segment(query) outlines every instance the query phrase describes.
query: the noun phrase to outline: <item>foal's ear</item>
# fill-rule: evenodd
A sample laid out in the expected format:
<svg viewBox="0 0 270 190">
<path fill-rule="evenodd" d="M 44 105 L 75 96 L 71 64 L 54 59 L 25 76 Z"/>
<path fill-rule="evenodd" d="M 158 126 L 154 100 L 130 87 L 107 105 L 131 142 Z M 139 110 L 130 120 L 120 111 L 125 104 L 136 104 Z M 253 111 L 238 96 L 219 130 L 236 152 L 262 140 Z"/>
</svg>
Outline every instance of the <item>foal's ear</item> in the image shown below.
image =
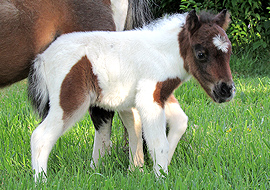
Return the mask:
<svg viewBox="0 0 270 190">
<path fill-rule="evenodd" d="M 214 17 L 214 22 L 224 29 L 226 31 L 228 27 L 231 20 L 230 17 L 230 13 L 225 9 L 223 10 L 218 14 Z"/>
<path fill-rule="evenodd" d="M 197 15 L 195 10 L 191 10 L 193 11 L 190 11 L 186 18 L 186 23 L 188 31 L 191 33 L 192 36 L 194 33 L 201 25 L 199 21 L 199 19 Z"/>
</svg>

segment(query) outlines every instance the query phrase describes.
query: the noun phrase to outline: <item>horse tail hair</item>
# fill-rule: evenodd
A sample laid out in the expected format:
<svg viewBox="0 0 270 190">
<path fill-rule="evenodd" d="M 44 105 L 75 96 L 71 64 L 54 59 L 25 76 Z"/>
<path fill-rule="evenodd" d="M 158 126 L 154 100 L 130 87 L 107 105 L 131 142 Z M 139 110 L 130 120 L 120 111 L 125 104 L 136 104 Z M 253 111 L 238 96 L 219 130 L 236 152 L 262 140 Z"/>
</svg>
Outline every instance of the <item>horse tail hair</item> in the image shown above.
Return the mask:
<svg viewBox="0 0 270 190">
<path fill-rule="evenodd" d="M 153 16 L 151 12 L 150 3 L 151 0 L 128 0 L 129 4 L 127 16 L 125 26 L 125 30 L 129 30 L 140 27 L 147 24 L 151 21 L 153 20 Z"/>
<path fill-rule="evenodd" d="M 48 114 L 48 112 L 50 107 L 49 104 L 49 97 L 44 68 L 44 62 L 41 56 L 39 55 L 38 55 L 31 66 L 28 78 L 29 85 L 28 86 L 28 97 L 30 100 L 34 108 L 42 119 L 43 121 Z"/>
</svg>

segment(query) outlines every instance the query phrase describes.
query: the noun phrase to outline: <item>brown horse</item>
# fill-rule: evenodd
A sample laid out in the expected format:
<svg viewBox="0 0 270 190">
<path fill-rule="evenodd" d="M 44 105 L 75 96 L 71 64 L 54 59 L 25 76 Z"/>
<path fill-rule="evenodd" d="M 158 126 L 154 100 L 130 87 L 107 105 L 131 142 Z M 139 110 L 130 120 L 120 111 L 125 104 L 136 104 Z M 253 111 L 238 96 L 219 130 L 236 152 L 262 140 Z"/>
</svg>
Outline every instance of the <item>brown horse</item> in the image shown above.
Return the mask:
<svg viewBox="0 0 270 190">
<path fill-rule="evenodd" d="M 86 31 L 101 30 L 112 31 L 116 29 L 123 30 L 125 24 L 129 28 L 141 25 L 149 19 L 148 0 L 56 0 L 6 0 L 0 1 L 0 88 L 14 83 L 27 77 L 29 72 L 30 66 L 35 56 L 45 50 L 56 38 L 62 34 L 77 31 Z"/>
</svg>

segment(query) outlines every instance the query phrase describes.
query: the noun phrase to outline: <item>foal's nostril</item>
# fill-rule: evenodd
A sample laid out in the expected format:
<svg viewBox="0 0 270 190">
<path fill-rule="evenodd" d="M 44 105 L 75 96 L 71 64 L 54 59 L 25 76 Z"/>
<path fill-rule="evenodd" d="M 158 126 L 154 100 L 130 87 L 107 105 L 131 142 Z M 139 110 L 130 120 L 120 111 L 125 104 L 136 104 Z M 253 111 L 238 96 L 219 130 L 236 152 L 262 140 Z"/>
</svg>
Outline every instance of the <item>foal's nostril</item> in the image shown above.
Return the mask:
<svg viewBox="0 0 270 190">
<path fill-rule="evenodd" d="M 230 86 L 223 82 L 219 85 L 221 86 L 218 88 L 220 88 L 219 92 L 220 90 L 220 95 L 223 97 L 230 97 L 232 93 L 232 89 L 233 87 L 231 84 Z"/>
<path fill-rule="evenodd" d="M 215 98 L 213 98 L 216 102 L 221 103 L 229 101 L 234 97 L 235 92 L 235 88 L 234 83 L 230 84 L 228 84 L 224 82 L 221 82 L 216 85 L 215 86 L 213 90 L 213 97 Z"/>
</svg>

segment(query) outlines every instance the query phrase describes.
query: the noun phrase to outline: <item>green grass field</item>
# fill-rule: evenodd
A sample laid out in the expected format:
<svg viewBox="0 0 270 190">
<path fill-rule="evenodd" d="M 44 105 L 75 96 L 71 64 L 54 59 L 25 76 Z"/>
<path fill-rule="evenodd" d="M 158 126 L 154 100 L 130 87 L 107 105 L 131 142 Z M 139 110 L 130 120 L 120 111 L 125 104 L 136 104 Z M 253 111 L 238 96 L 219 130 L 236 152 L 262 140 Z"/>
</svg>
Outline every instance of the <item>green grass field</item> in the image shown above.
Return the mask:
<svg viewBox="0 0 270 190">
<path fill-rule="evenodd" d="M 188 129 L 179 143 L 169 168 L 169 173 L 166 178 L 156 179 L 152 169 L 152 160 L 147 158 L 143 173 L 136 169 L 133 173 L 128 171 L 128 150 L 124 143 L 123 134 L 123 127 L 117 115 L 115 117 L 113 122 L 112 137 L 113 146 L 111 155 L 107 155 L 100 161 L 105 163 L 94 171 L 90 167 L 91 158 L 94 135 L 94 128 L 88 115 L 67 133 L 60 138 L 50 154 L 48 165 L 48 182 L 35 184 L 32 176 L 30 146 L 30 140 L 31 134 L 39 122 L 27 99 L 27 80 L 23 81 L 4 89 L 0 89 L 0 189 L 126 189 L 262 189 L 270 189 L 270 102 L 270 74 L 255 75 L 242 74 L 234 72 L 234 79 L 237 91 L 234 101 L 220 105 L 212 102 L 194 80 L 189 81 L 181 86 L 175 93 L 184 111 L 189 117 Z M 236 71 L 240 64 L 236 62 L 233 67 Z M 240 62 L 251 61 L 242 57 Z M 239 59 L 235 57 L 232 62 Z"/>
</svg>

